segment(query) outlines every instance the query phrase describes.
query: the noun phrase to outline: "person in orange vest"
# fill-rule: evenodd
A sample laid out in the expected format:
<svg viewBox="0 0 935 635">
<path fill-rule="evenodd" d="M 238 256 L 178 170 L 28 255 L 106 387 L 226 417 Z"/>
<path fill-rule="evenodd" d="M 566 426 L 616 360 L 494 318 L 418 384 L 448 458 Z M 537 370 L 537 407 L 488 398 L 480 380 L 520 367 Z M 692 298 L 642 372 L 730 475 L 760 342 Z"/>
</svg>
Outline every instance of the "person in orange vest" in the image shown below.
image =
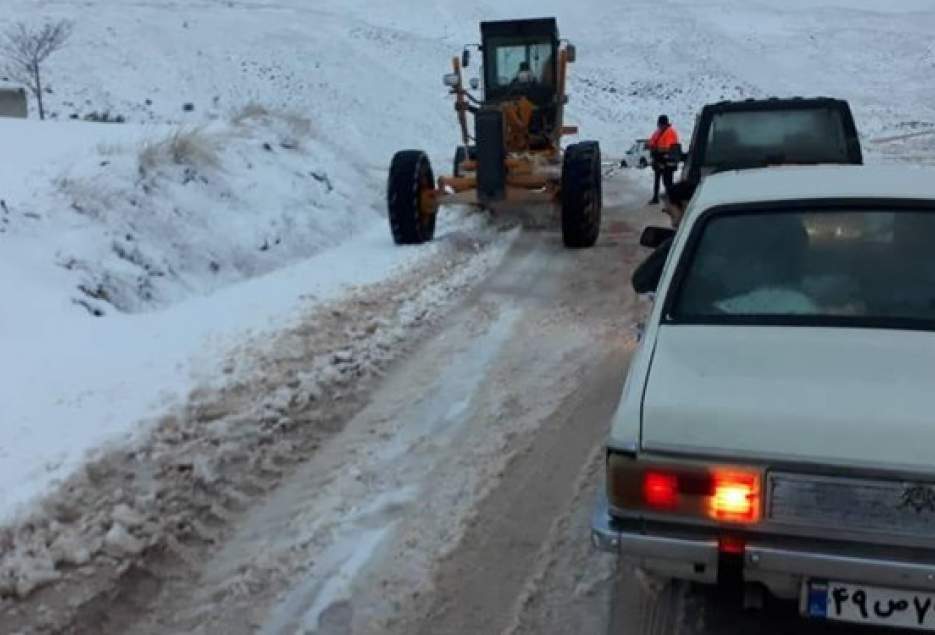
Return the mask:
<svg viewBox="0 0 935 635">
<path fill-rule="evenodd" d="M 651 155 L 654 174 L 654 193 L 650 204 L 654 205 L 659 203 L 660 180 L 662 180 L 667 191 L 672 187 L 674 174 L 678 164 L 678 158 L 672 158 L 671 151 L 680 143 L 677 132 L 671 124 L 667 115 L 660 115 L 657 121 L 657 128 L 652 135 L 648 144 Z"/>
</svg>

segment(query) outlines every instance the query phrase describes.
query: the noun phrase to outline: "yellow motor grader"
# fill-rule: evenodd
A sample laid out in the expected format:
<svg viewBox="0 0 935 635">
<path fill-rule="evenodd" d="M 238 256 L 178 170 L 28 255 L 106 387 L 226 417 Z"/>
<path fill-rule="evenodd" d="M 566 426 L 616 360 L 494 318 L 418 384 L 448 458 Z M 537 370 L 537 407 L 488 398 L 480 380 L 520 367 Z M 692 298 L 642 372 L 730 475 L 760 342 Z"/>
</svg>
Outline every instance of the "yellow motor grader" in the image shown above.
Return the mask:
<svg viewBox="0 0 935 635">
<path fill-rule="evenodd" d="M 560 204 L 563 242 L 569 248 L 593 247 L 600 232 L 602 198 L 600 145 L 594 141 L 579 142 L 562 149 L 562 136 L 576 134 L 578 128 L 564 125 L 567 68 L 576 58 L 575 46 L 560 38 L 555 18 L 481 22 L 481 44 L 466 47 L 462 55 L 453 59 L 453 72 L 443 77 L 454 98 L 462 141 L 455 151 L 453 174 L 435 179 L 427 154 L 419 150 L 400 150 L 392 159 L 387 187 L 388 215 L 394 241 L 398 244 L 419 244 L 433 239 L 439 206 L 447 204 L 467 204 L 492 208 L 503 202 Z M 466 89 L 462 70 L 471 64 L 471 49 L 478 49 L 482 57 L 481 80 L 474 79 Z M 473 130 L 469 123 L 469 114 L 474 118 Z"/>
</svg>

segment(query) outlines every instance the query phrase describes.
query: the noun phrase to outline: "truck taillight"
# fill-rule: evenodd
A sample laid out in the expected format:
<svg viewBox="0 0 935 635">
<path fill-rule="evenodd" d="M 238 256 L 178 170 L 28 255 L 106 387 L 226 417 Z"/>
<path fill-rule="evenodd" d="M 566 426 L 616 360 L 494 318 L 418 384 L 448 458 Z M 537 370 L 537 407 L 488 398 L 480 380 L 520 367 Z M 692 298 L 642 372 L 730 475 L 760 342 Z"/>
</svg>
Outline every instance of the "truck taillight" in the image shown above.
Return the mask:
<svg viewBox="0 0 935 635">
<path fill-rule="evenodd" d="M 759 474 L 755 473 L 721 472 L 715 472 L 712 477 L 713 481 L 713 493 L 710 498 L 708 510 L 711 517 L 719 521 L 737 523 L 754 523 L 759 520 L 760 500 Z"/>
</svg>

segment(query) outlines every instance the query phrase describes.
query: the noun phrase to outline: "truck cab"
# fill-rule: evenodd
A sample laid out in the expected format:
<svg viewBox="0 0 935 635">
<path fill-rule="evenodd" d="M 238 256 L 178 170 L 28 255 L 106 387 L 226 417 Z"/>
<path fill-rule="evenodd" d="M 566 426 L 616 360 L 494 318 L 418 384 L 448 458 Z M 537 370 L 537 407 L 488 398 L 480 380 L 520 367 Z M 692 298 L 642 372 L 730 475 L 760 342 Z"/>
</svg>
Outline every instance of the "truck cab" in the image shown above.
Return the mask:
<svg viewBox="0 0 935 635">
<path fill-rule="evenodd" d="M 772 98 L 763 100 L 727 101 L 705 106 L 697 117 L 689 151 L 683 167 L 682 179 L 696 183 L 708 175 L 725 171 L 759 168 L 778 165 L 863 164 L 862 150 L 852 112 L 847 101 L 829 98 L 800 98 L 782 99 Z"/>
<path fill-rule="evenodd" d="M 558 79 L 557 59 L 559 46 L 559 34 L 556 20 L 551 18 L 525 20 L 491 21 L 481 23 L 482 47 L 484 62 L 484 77 L 485 101 L 497 103 L 524 96 L 541 107 L 555 101 Z"/>
<path fill-rule="evenodd" d="M 508 149 L 517 150 L 528 148 L 536 150 L 557 147 L 561 133 L 564 98 L 564 74 L 561 59 L 561 43 L 557 22 L 553 17 L 536 19 L 493 21 L 481 22 L 483 72 L 483 109 L 507 112 L 506 128 Z M 572 46 L 565 51 L 574 51 Z"/>
</svg>

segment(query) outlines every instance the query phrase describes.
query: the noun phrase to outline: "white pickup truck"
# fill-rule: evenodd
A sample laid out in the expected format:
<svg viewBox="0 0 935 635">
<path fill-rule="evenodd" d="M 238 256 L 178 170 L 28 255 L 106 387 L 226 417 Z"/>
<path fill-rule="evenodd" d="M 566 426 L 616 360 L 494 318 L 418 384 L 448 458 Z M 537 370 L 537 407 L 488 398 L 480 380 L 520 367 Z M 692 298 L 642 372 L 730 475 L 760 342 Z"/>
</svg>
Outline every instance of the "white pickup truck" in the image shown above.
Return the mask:
<svg viewBox="0 0 935 635">
<path fill-rule="evenodd" d="M 606 486 L 592 517 L 592 541 L 656 577 L 769 590 L 775 597 L 798 600 L 802 614 L 811 618 L 935 631 L 935 172 L 908 168 L 838 167 L 785 167 L 718 174 L 704 179 L 677 233 L 650 227 L 642 243 L 658 250 L 633 279 L 642 292 L 656 291 L 654 306 L 626 382 L 607 446 Z"/>
</svg>

